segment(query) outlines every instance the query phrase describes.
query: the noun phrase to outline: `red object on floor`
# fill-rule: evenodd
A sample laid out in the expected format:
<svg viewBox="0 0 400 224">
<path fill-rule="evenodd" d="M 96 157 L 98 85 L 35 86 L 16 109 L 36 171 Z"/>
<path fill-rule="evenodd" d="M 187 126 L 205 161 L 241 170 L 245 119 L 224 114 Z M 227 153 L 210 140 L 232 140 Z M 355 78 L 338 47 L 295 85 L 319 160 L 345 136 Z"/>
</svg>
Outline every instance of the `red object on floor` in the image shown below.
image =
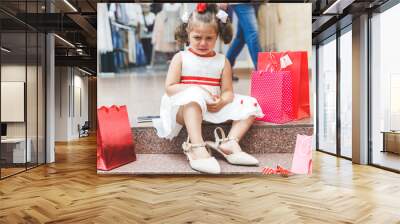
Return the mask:
<svg viewBox="0 0 400 224">
<path fill-rule="evenodd" d="M 126 106 L 114 106 L 108 107 L 103 106 L 97 110 L 98 118 L 97 143 L 97 169 L 102 170 L 110 170 L 134 161 L 136 160 L 136 156 L 134 148 L 134 143 L 128 116 Z"/>
<path fill-rule="evenodd" d="M 262 171 L 263 174 L 276 174 L 276 170 L 269 167 L 264 167 Z"/>
<path fill-rule="evenodd" d="M 275 169 L 268 167 L 264 167 L 262 171 L 263 174 L 276 174 L 280 175 L 284 177 L 287 177 L 293 174 L 293 173 L 288 170 L 284 168 L 279 165 L 278 164 L 276 169 Z"/>
<path fill-rule="evenodd" d="M 279 174 L 286 177 L 293 174 L 292 173 L 292 172 L 278 165 L 277 166 L 277 170 L 276 168 L 277 174 Z"/>
</svg>

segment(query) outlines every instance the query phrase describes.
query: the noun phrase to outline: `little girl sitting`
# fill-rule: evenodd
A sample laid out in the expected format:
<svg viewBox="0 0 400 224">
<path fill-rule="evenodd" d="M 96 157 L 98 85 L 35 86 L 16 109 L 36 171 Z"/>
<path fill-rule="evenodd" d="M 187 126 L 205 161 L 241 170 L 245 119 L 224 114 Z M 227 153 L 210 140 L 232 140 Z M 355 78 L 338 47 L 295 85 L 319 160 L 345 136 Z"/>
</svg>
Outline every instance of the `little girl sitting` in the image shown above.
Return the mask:
<svg viewBox="0 0 400 224">
<path fill-rule="evenodd" d="M 258 160 L 252 156 L 242 151 L 238 143 L 253 123 L 256 117 L 264 116 L 255 98 L 233 93 L 231 65 L 224 55 L 215 52 L 214 48 L 218 37 L 227 45 L 232 39 L 232 28 L 226 13 L 218 8 L 216 4 L 199 3 L 195 11 L 189 15 L 182 16 L 183 23 L 176 29 L 175 38 L 180 42 L 189 45 L 188 50 L 179 52 L 173 57 L 168 71 L 165 85 L 166 93 L 162 98 L 160 110 L 160 118 L 153 120 L 158 136 L 171 139 L 177 135 L 184 125 L 188 131 L 188 140 L 182 144 L 184 153 L 188 158 L 190 166 L 195 170 L 207 173 L 220 173 L 220 167 L 216 159 L 208 153 L 206 146 L 210 147 L 223 155 L 229 163 L 237 165 L 258 165 Z M 227 138 L 220 127 L 214 131 L 216 137 L 215 142 L 205 142 L 202 136 L 202 120 L 214 123 L 220 123 L 230 120 L 234 121 Z M 219 137 L 218 131 L 222 134 L 222 138 Z"/>
</svg>

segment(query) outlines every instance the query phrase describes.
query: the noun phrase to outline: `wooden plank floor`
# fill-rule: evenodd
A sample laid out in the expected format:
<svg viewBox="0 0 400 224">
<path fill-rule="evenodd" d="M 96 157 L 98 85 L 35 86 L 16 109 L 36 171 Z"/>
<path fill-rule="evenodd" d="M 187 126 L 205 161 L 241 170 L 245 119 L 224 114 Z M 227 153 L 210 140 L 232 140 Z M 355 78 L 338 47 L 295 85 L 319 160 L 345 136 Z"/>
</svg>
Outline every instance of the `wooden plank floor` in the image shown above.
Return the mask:
<svg viewBox="0 0 400 224">
<path fill-rule="evenodd" d="M 351 162 L 321 153 L 314 153 L 314 173 L 312 177 L 294 176 L 287 178 L 271 176 L 158 176 L 100 176 L 96 174 L 95 159 L 96 144 L 95 138 L 91 137 L 67 144 L 57 144 L 56 163 L 40 167 L 7 179 L 0 181 L 0 223 L 179 223 L 386 223 L 400 223 L 400 175 L 368 166 L 351 165 Z"/>
</svg>

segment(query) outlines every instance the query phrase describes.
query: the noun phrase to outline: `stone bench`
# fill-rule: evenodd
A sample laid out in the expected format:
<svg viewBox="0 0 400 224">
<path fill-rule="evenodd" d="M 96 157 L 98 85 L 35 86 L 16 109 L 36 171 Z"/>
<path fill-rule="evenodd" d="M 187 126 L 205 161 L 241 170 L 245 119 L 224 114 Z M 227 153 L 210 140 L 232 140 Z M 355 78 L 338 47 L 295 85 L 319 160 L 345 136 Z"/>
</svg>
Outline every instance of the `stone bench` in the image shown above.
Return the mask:
<svg viewBox="0 0 400 224">
<path fill-rule="evenodd" d="M 254 124 L 246 134 L 240 143 L 244 151 L 251 153 L 293 153 L 296 141 L 297 134 L 308 135 L 313 135 L 313 125 L 311 119 L 306 119 L 283 124 L 275 124 L 263 122 L 255 122 Z M 170 140 L 159 138 L 156 133 L 156 129 L 153 127 L 151 122 L 147 123 L 142 123 L 137 126 L 132 128 L 134 137 L 136 154 L 159 154 L 182 153 L 181 145 L 187 139 L 187 132 L 184 127 L 177 137 L 170 141 Z M 203 126 L 203 138 L 207 141 L 214 140 L 214 129 L 218 126 L 222 127 L 227 134 L 231 124 L 229 123 L 218 124 L 204 123 Z"/>
</svg>

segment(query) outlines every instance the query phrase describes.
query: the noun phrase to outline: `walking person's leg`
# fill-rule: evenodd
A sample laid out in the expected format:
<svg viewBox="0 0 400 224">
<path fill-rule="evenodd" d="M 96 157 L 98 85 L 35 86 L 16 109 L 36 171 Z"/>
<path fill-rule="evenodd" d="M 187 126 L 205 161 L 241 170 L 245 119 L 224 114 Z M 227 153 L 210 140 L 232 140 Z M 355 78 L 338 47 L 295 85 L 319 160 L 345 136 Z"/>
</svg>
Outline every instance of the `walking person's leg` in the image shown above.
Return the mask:
<svg viewBox="0 0 400 224">
<path fill-rule="evenodd" d="M 245 42 L 242 29 L 238 21 L 237 26 L 237 31 L 233 41 L 228 51 L 226 56 L 230 63 L 233 69 L 237 57 L 243 49 Z M 232 5 L 234 6 L 230 6 L 231 11 L 235 11 L 236 5 Z M 238 78 L 237 76 L 233 76 L 233 80 L 237 82 Z M 236 11 L 235 14 L 237 14 Z"/>
<path fill-rule="evenodd" d="M 235 6 L 235 10 L 236 14 L 238 17 L 239 26 L 240 26 L 243 32 L 245 43 L 247 44 L 250 55 L 254 64 L 255 68 L 257 68 L 257 64 L 258 54 L 261 50 L 260 44 L 259 41 L 258 26 L 254 7 L 250 4 L 239 4 Z"/>
<path fill-rule="evenodd" d="M 232 67 L 234 66 L 237 56 L 239 55 L 243 48 L 245 44 L 245 41 L 242 28 L 241 27 L 238 22 L 237 30 L 236 35 L 226 55 L 227 59 L 228 59 Z"/>
</svg>

